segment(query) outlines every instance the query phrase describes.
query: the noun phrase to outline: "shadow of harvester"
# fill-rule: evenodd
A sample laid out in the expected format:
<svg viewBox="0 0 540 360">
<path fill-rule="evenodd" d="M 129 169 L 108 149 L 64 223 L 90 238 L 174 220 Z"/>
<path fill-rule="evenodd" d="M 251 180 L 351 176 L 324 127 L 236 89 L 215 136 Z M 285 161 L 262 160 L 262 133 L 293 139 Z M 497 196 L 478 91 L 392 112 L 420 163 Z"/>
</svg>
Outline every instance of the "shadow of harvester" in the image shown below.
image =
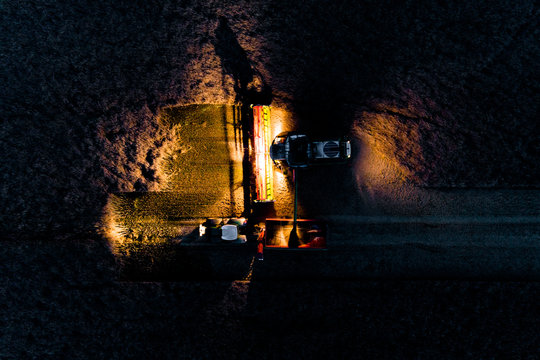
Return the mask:
<svg viewBox="0 0 540 360">
<path fill-rule="evenodd" d="M 239 43 L 234 33 L 230 27 L 228 21 L 225 17 L 220 17 L 218 26 L 215 31 L 214 49 L 217 55 L 221 60 L 223 73 L 223 83 L 225 83 L 225 75 L 230 76 L 234 82 L 234 90 L 236 94 L 236 102 L 247 105 L 252 104 L 270 104 L 272 100 L 272 91 L 260 72 L 252 65 L 247 53 Z"/>
<path fill-rule="evenodd" d="M 240 104 L 240 116 L 244 150 L 253 147 L 252 141 L 253 131 L 253 115 L 251 107 L 252 104 L 270 105 L 273 97 L 272 90 L 262 75 L 251 62 L 246 51 L 243 48 L 238 41 L 226 18 L 222 16 L 215 31 L 214 47 L 216 52 L 222 63 L 223 77 L 223 84 L 225 87 L 225 77 L 230 76 L 234 83 L 234 90 L 236 94 L 235 101 Z M 244 182 L 244 215 L 248 217 L 253 211 L 260 212 L 259 207 L 254 207 L 252 196 L 254 192 L 252 179 L 253 173 L 252 160 L 248 151 L 245 151 L 243 160 Z"/>
</svg>

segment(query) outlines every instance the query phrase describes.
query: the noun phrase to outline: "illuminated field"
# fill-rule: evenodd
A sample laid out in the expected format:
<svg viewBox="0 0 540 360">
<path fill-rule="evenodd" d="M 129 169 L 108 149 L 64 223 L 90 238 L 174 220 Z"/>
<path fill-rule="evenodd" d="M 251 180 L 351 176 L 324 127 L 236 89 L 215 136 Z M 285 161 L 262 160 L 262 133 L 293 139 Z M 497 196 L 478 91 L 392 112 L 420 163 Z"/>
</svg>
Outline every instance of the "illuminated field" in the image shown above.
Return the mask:
<svg viewBox="0 0 540 360">
<path fill-rule="evenodd" d="M 111 237 L 127 237 L 137 238 L 143 235 L 149 237 L 167 238 L 182 235 L 183 227 L 177 224 L 186 220 L 210 217 L 226 217 L 241 215 L 244 209 L 244 197 L 242 159 L 244 154 L 240 121 L 240 110 L 237 106 L 223 105 L 190 105 L 179 107 L 171 107 L 163 109 L 159 117 L 160 125 L 169 129 L 174 135 L 176 144 L 164 161 L 159 175 L 166 179 L 162 191 L 134 193 L 120 193 L 112 195 L 108 209 L 108 227 L 116 230 Z"/>
</svg>

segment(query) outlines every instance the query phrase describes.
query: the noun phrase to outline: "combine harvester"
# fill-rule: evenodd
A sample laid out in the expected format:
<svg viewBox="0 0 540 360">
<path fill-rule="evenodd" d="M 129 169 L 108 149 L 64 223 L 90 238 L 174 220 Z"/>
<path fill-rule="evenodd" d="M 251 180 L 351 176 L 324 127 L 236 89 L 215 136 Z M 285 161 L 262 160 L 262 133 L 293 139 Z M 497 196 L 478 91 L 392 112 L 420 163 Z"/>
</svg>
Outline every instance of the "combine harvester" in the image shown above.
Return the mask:
<svg viewBox="0 0 540 360">
<path fill-rule="evenodd" d="M 258 257 L 262 259 L 263 249 L 321 250 L 326 248 L 328 233 L 326 224 L 318 220 L 297 218 L 297 205 L 298 169 L 318 165 L 347 162 L 351 154 L 350 142 L 345 139 L 312 140 L 307 135 L 296 132 L 280 133 L 274 139 L 272 135 L 270 105 L 251 105 L 253 116 L 253 149 L 252 156 L 255 187 L 254 196 L 254 206 L 264 208 L 266 204 L 272 205 L 276 200 L 274 190 L 274 169 L 283 170 L 288 167 L 292 170 L 294 186 L 294 218 L 272 218 L 265 216 L 263 221 L 257 220 L 253 215 L 250 221 L 252 226 L 247 227 L 245 221 L 239 225 L 234 223 L 233 219 L 223 224 L 206 224 L 211 232 L 207 233 L 206 228 L 201 225 L 201 236 L 208 235 L 218 241 L 235 242 L 240 236 L 233 231 L 230 236 L 222 231 L 236 228 L 244 231 L 243 238 L 252 239 L 258 234 L 247 231 L 255 226 L 263 230 L 258 235 Z M 215 234 L 211 235 L 212 230 Z"/>
<path fill-rule="evenodd" d="M 315 151 L 318 143 L 309 144 L 305 148 L 306 154 L 299 154 L 295 146 L 289 146 L 290 137 L 294 139 L 296 135 L 281 134 L 275 139 L 271 138 L 270 115 L 270 107 L 266 105 L 252 105 L 254 122 L 253 126 L 254 130 L 255 173 L 256 193 L 255 202 L 275 202 L 273 178 L 274 163 L 280 166 L 284 164 L 293 167 L 293 175 L 295 164 L 286 164 L 286 159 L 277 159 L 272 150 L 276 151 L 279 145 L 274 144 L 278 141 L 284 146 L 279 152 L 285 154 L 285 147 L 287 148 L 286 155 L 299 156 L 306 159 L 304 167 L 308 166 L 307 159 L 322 158 Z M 263 249 L 325 249 L 327 233 L 326 225 L 317 220 L 297 219 L 296 192 L 297 183 L 294 174 L 295 189 L 294 219 L 274 218 L 266 218 L 263 232 L 259 237 L 258 258 L 263 259 Z M 299 135 L 304 140 L 308 141 L 306 135 Z M 351 151 L 345 147 L 344 152 Z M 342 151 L 338 151 L 341 156 Z"/>
</svg>

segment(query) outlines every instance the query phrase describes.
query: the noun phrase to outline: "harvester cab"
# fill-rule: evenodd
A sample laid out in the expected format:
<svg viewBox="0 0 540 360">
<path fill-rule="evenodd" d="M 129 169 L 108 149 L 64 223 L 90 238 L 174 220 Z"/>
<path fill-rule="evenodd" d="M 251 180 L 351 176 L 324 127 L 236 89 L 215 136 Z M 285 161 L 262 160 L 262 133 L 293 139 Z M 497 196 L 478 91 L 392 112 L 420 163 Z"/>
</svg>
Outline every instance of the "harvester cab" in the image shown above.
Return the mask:
<svg viewBox="0 0 540 360">
<path fill-rule="evenodd" d="M 293 168 L 304 168 L 312 165 L 316 165 L 338 163 L 345 163 L 351 156 L 351 145 L 349 140 L 345 139 L 310 140 L 307 135 L 294 132 L 285 132 L 278 135 L 273 141 L 270 147 L 270 157 L 278 166 L 285 166 Z"/>
</svg>

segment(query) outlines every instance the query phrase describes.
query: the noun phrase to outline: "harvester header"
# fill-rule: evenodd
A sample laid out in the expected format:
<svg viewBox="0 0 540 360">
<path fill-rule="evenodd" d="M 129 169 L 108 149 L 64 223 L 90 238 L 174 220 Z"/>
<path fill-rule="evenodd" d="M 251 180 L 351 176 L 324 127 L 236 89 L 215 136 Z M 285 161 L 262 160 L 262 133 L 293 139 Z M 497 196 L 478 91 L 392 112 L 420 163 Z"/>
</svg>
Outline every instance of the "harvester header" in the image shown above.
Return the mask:
<svg viewBox="0 0 540 360">
<path fill-rule="evenodd" d="M 267 105 L 252 105 L 254 125 L 253 127 L 254 131 L 255 168 L 256 196 L 255 201 L 262 202 L 269 202 L 274 201 L 273 174 L 273 167 L 269 152 L 269 148 L 271 143 L 270 112 L 270 107 Z"/>
</svg>

